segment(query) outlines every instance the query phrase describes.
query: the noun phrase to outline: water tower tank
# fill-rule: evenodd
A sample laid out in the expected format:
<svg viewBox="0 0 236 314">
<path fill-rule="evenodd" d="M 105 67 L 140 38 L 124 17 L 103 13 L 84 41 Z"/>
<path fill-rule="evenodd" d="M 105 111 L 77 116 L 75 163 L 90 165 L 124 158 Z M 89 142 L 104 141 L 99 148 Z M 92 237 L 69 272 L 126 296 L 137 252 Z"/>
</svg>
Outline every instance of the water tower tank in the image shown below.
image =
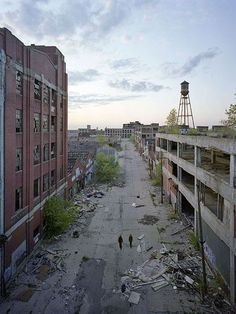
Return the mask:
<svg viewBox="0 0 236 314">
<path fill-rule="evenodd" d="M 187 96 L 189 92 L 189 83 L 187 81 L 183 81 L 181 84 L 181 93 L 183 96 Z"/>
</svg>

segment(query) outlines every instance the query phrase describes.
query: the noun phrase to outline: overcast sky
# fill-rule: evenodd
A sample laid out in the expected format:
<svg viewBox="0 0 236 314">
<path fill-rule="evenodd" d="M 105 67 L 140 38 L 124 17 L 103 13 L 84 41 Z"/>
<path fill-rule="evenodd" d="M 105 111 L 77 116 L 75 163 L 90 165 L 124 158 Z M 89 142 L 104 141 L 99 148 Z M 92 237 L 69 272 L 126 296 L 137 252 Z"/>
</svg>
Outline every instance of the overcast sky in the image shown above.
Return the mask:
<svg viewBox="0 0 236 314">
<path fill-rule="evenodd" d="M 225 116 L 224 111 L 235 99 L 236 85 L 235 81 L 236 71 L 236 0 L 230 0 L 37 0 L 0 0 L 0 27 L 6 27 L 25 44 L 56 45 L 65 56 L 69 78 L 69 128 L 74 129 L 90 124 L 94 127 L 121 127 L 123 123 L 136 120 L 146 123 L 158 122 L 164 124 L 167 115 L 172 108 L 178 109 L 180 94 L 180 83 L 186 79 L 190 84 L 190 97 L 196 126 L 218 124 Z"/>
</svg>

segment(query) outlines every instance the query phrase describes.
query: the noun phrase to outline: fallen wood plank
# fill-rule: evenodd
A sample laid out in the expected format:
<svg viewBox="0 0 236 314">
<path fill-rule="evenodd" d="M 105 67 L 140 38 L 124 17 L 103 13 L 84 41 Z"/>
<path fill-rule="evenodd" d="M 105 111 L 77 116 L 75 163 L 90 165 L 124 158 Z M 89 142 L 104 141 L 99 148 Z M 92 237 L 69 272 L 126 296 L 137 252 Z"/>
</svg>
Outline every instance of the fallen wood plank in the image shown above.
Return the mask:
<svg viewBox="0 0 236 314">
<path fill-rule="evenodd" d="M 171 234 L 171 236 L 175 235 L 182 232 L 192 226 L 193 225 L 189 224 L 188 225 L 181 229 Z"/>
</svg>

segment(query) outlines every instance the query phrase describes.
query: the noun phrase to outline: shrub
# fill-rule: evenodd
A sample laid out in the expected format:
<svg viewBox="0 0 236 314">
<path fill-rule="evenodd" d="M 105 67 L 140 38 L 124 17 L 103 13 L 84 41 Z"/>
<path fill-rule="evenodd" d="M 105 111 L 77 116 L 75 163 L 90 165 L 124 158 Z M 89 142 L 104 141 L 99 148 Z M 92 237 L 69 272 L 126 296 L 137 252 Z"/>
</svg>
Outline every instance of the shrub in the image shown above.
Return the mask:
<svg viewBox="0 0 236 314">
<path fill-rule="evenodd" d="M 120 168 L 118 163 L 113 156 L 107 156 L 103 153 L 98 153 L 96 157 L 95 170 L 95 177 L 98 182 L 103 183 L 108 182 L 118 177 Z"/>
<path fill-rule="evenodd" d="M 44 205 L 43 211 L 43 215 L 45 222 L 45 228 L 46 236 L 50 238 L 51 237 L 55 235 L 57 235 L 63 232 L 67 228 L 74 218 L 75 216 L 75 208 L 73 207 L 71 202 L 67 201 L 62 198 L 57 196 L 53 196 L 46 201 Z"/>
</svg>

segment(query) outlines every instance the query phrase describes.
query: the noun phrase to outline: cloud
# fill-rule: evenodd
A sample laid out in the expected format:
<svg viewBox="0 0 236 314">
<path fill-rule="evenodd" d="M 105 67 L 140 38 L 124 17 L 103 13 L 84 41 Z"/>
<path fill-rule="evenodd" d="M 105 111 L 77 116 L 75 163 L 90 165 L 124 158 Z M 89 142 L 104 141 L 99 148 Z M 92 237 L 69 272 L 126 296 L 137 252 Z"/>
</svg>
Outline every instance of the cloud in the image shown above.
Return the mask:
<svg viewBox="0 0 236 314">
<path fill-rule="evenodd" d="M 9 6 L 5 13 L 1 15 L 2 23 L 12 25 L 16 32 L 20 30 L 26 34 L 34 38 L 42 38 L 47 37 L 51 38 L 55 41 L 62 38 L 66 39 L 75 35 L 82 42 L 90 41 L 95 39 L 100 40 L 109 34 L 131 16 L 131 13 L 135 10 L 143 10 L 141 9 L 157 3 L 153 0 L 102 0 L 69 0 L 71 1 L 62 0 L 58 1 L 56 7 L 53 1 L 41 0 L 36 1 L 28 0 L 22 0 L 17 3 L 17 7 Z"/>
<path fill-rule="evenodd" d="M 95 79 L 100 76 L 100 74 L 97 70 L 93 69 L 89 69 L 87 70 L 82 72 L 76 71 L 78 72 L 69 72 L 69 84 L 74 84 L 78 82 L 85 82 L 97 80 Z"/>
<path fill-rule="evenodd" d="M 98 94 L 85 94 L 83 95 L 73 95 L 69 97 L 69 108 L 71 109 L 76 107 L 77 108 L 81 108 L 82 106 L 91 104 L 97 106 L 102 105 L 106 105 L 111 103 L 124 101 L 136 98 L 141 96 L 136 95 L 118 96 L 114 96 Z"/>
<path fill-rule="evenodd" d="M 153 84 L 153 83 L 145 81 L 133 81 L 125 79 L 121 79 L 123 80 L 117 80 L 109 83 L 110 86 L 116 88 L 123 89 L 128 91 L 137 92 L 158 92 L 163 89 L 165 88 L 167 88 L 162 85 Z"/>
<path fill-rule="evenodd" d="M 133 58 L 128 58 L 124 59 L 118 59 L 111 62 L 111 67 L 114 69 L 118 69 L 126 67 L 133 67 L 137 65 L 138 64 L 137 59 Z"/>
<path fill-rule="evenodd" d="M 176 63 L 166 63 L 161 66 L 163 70 L 167 76 L 174 76 L 174 77 L 186 75 L 191 73 L 197 68 L 204 62 L 211 59 L 215 58 L 220 52 L 218 48 L 216 47 L 217 48 L 212 48 L 195 56 L 190 58 L 186 63 L 179 67 Z"/>
</svg>

